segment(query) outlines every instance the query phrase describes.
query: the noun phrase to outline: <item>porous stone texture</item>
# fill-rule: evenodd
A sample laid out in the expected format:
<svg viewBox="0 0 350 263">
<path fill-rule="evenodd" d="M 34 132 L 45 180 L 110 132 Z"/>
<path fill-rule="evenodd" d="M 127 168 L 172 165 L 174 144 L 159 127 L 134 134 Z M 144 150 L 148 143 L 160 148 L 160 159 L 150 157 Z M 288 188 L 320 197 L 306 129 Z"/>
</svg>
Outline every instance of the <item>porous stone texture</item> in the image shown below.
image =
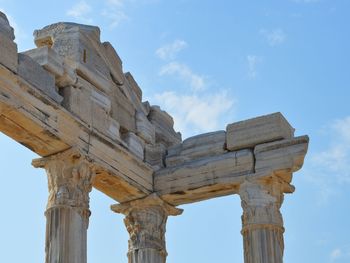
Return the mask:
<svg viewBox="0 0 350 263">
<path fill-rule="evenodd" d="M 150 112 L 148 116 L 149 119 L 151 123 L 155 126 L 156 130 L 156 142 L 158 143 L 162 143 L 168 147 L 177 144 L 181 142 L 181 135 L 180 133 L 176 133 L 173 128 L 174 124 L 173 118 L 166 112 L 161 110 L 159 106 L 151 106 L 150 108 Z"/>
<path fill-rule="evenodd" d="M 0 10 L 0 51 L 1 49 L 0 56 L 0 64 L 1 64 L 9 69 L 14 72 L 17 72 L 18 60 L 17 50 L 17 46 L 13 39 L 15 39 L 14 32 L 13 28 L 11 27 L 7 18 Z"/>
<path fill-rule="evenodd" d="M 226 135 L 225 131 L 216 131 L 218 132 L 213 132 L 191 137 L 185 140 L 181 144 L 170 147 L 166 159 L 166 166 L 169 167 L 179 165 L 202 158 L 215 156 L 220 154 L 224 154 L 228 150 L 225 150 L 225 145 Z"/>
<path fill-rule="evenodd" d="M 226 131 L 227 133 L 227 150 L 235 150 L 237 149 L 254 147 L 255 145 L 267 142 L 271 142 L 276 140 L 285 139 L 292 139 L 294 132 L 294 130 L 286 120 L 281 113 L 276 113 L 268 115 L 262 116 L 247 120 L 234 123 L 227 125 Z"/>
<path fill-rule="evenodd" d="M 58 93 L 55 87 L 55 77 L 45 70 L 37 63 L 30 57 L 24 54 L 20 53 L 18 56 L 19 61 L 18 70 L 18 75 L 38 89 L 47 95 L 52 99 L 58 103 L 61 103 L 63 99 Z"/>
</svg>

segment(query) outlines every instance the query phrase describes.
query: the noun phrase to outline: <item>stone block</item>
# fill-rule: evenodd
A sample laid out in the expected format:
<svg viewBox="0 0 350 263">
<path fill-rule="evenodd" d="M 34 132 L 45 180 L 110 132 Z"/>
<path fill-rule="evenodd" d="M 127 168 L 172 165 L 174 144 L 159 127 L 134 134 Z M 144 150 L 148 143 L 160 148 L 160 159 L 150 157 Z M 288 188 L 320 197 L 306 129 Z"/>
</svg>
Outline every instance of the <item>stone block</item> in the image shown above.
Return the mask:
<svg viewBox="0 0 350 263">
<path fill-rule="evenodd" d="M 195 136 L 184 140 L 182 144 L 169 148 L 168 154 L 166 158 L 166 166 L 169 167 L 178 165 L 193 161 L 199 159 L 217 155 L 223 154 L 227 152 L 225 148 L 226 135 L 225 131 L 218 131 Z"/>
<path fill-rule="evenodd" d="M 35 87 L 40 90 L 52 99 L 58 103 L 62 102 L 63 98 L 57 93 L 55 85 L 55 80 L 54 76 L 44 69 L 37 63 L 27 55 L 20 53 L 18 56 L 19 60 L 18 71 L 18 75 L 26 81 Z"/>
<path fill-rule="evenodd" d="M 120 139 L 120 126 L 118 122 L 110 117 L 108 119 L 109 125 L 106 132 L 108 137 L 115 141 L 119 141 Z"/>
<path fill-rule="evenodd" d="M 181 133 L 177 132 L 176 133 L 173 127 L 174 123 L 174 122 L 171 116 L 166 112 L 162 110 L 161 110 L 159 106 L 151 106 L 150 112 L 148 116 L 148 118 L 153 125 L 155 126 L 156 130 L 156 143 L 162 143 L 168 147 L 173 145 L 178 144 L 181 142 Z"/>
<path fill-rule="evenodd" d="M 148 116 L 150 112 L 151 107 L 149 102 L 147 101 L 143 102 L 142 103 L 142 104 L 144 108 L 146 116 Z"/>
<path fill-rule="evenodd" d="M 166 147 L 162 144 L 150 145 L 152 144 L 146 144 L 145 147 L 145 153 L 144 160 L 153 167 L 153 169 L 157 171 L 158 170 L 164 167 L 164 160 L 166 152 Z"/>
<path fill-rule="evenodd" d="M 62 57 L 70 60 L 70 66 L 77 71 L 78 75 L 79 75 L 94 85 L 100 90 L 108 93 L 113 87 L 113 81 L 111 77 L 109 64 L 110 59 L 106 57 L 106 51 L 100 41 L 100 31 L 98 27 L 83 25 L 72 23 L 56 23 L 34 32 L 35 42 L 38 47 L 47 46 L 51 47 L 53 49 Z"/>
<path fill-rule="evenodd" d="M 6 35 L 1 32 L 0 33 L 0 51 L 1 49 L 0 56 L 0 64 L 1 64 L 10 70 L 16 73 L 17 73 L 18 61 L 17 45 L 13 41 L 13 40 Z"/>
<path fill-rule="evenodd" d="M 112 96 L 110 97 L 112 101 L 112 111 L 111 113 L 113 118 L 118 121 L 124 133 L 125 132 L 130 131 L 135 133 L 136 131 L 136 110 L 132 103 L 131 102 L 125 95 L 120 88 L 121 87 L 117 87 L 112 90 Z"/>
<path fill-rule="evenodd" d="M 155 143 L 155 127 L 152 125 L 143 112 L 137 112 L 136 115 L 136 127 L 137 135 L 144 139 L 146 143 L 153 144 Z"/>
<path fill-rule="evenodd" d="M 116 120 L 112 120 L 110 116 L 111 106 L 111 102 L 109 98 L 103 93 L 97 90 L 89 83 L 82 79 L 79 79 L 78 87 L 70 86 L 61 89 L 64 97 L 63 106 L 72 113 L 84 122 L 91 126 L 106 136 L 114 140 L 119 139 L 119 124 Z"/>
<path fill-rule="evenodd" d="M 23 52 L 23 54 L 30 56 L 33 60 L 43 67 L 48 71 L 54 75 L 58 77 L 62 76 L 64 74 L 63 59 L 51 48 L 47 46 L 37 48 L 33 49 Z"/>
<path fill-rule="evenodd" d="M 308 136 L 302 136 L 291 139 L 281 140 L 269 143 L 260 144 L 255 147 L 254 151 L 256 163 L 255 164 L 255 170 L 257 173 L 267 171 L 267 172 L 272 171 L 276 173 L 285 174 L 289 177 L 291 173 L 297 171 L 302 167 L 305 156 L 308 148 L 308 144 L 309 140 Z"/>
<path fill-rule="evenodd" d="M 126 143 L 129 150 L 129 151 L 142 160 L 144 159 L 144 142 L 135 134 L 131 132 L 128 132 L 122 136 L 122 138 Z"/>
<path fill-rule="evenodd" d="M 124 83 L 124 77 L 122 67 L 122 61 L 117 53 L 113 47 L 109 42 L 105 42 L 102 44 L 105 50 L 105 57 L 106 57 L 113 80 L 116 84 L 121 85 Z"/>
<path fill-rule="evenodd" d="M 228 125 L 226 129 L 227 133 L 226 135 L 227 149 L 231 151 L 234 150 L 246 148 L 251 148 L 258 144 L 269 142 L 282 139 L 288 139 L 292 138 L 294 133 L 294 129 L 286 120 L 281 113 L 273 113 L 273 114 L 262 116 L 255 118 L 231 124 Z"/>
<path fill-rule="evenodd" d="M 253 154 L 251 150 L 246 149 L 241 151 L 230 152 L 220 155 L 212 156 L 187 163 L 183 165 L 162 169 L 155 174 L 155 191 L 160 194 L 183 193 L 190 190 L 192 191 L 201 187 L 208 188 L 218 185 L 224 185 L 235 181 L 237 177 L 250 174 L 253 172 L 254 164 Z M 213 194 L 209 191 L 207 191 L 207 196 Z M 202 198 L 207 199 L 204 195 Z"/>
<path fill-rule="evenodd" d="M 125 76 L 128 82 L 129 83 L 132 90 L 137 97 L 140 102 L 142 101 L 142 91 L 141 89 L 135 80 L 130 72 L 126 72 L 128 73 L 125 73 Z"/>
<path fill-rule="evenodd" d="M 15 38 L 14 31 L 12 27 L 11 27 L 7 18 L 5 14 L 0 11 L 0 34 L 1 34 L 5 37 L 13 41 Z"/>
<path fill-rule="evenodd" d="M 77 75 L 74 69 L 73 69 L 67 64 L 66 64 L 64 59 L 53 49 L 48 46 L 41 47 L 26 51 L 24 53 L 32 58 L 36 62 L 39 64 L 49 72 L 53 74 L 55 77 L 56 86 L 63 87 L 76 84 L 77 79 Z"/>
</svg>

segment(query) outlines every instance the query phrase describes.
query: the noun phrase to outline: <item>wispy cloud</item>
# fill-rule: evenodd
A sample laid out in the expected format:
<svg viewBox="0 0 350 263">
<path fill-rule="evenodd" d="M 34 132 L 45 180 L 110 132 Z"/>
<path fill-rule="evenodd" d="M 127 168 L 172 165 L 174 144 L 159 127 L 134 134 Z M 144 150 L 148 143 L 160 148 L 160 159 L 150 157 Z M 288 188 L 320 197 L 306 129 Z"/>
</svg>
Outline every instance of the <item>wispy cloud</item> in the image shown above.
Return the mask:
<svg viewBox="0 0 350 263">
<path fill-rule="evenodd" d="M 331 262 L 333 262 L 341 257 L 342 253 L 341 249 L 337 248 L 335 249 L 331 252 L 330 257 Z"/>
<path fill-rule="evenodd" d="M 260 32 L 261 36 L 262 35 L 269 45 L 273 47 L 276 46 L 283 44 L 286 40 L 287 36 L 285 32 L 281 29 L 277 29 L 271 30 L 261 29 Z"/>
<path fill-rule="evenodd" d="M 327 149 L 318 153 L 314 154 L 312 157 L 312 161 L 317 165 L 328 171 L 332 172 L 334 180 L 341 184 L 346 183 L 350 183 L 350 116 L 342 119 L 335 120 L 330 126 L 329 129 L 331 138 L 331 142 Z"/>
<path fill-rule="evenodd" d="M 101 14 L 109 20 L 110 22 L 109 27 L 114 28 L 118 26 L 124 21 L 128 20 L 129 16 L 125 13 L 124 9 L 126 4 L 126 0 L 107 0 L 106 5 L 107 3 L 107 8 L 104 9 Z"/>
<path fill-rule="evenodd" d="M 67 9 L 66 15 L 83 22 L 91 23 L 92 21 L 92 19 L 87 16 L 92 12 L 92 7 L 85 1 L 80 1 L 72 6 L 68 11 Z"/>
<path fill-rule="evenodd" d="M 161 68 L 159 73 L 161 76 L 168 75 L 173 75 L 177 76 L 190 85 L 191 89 L 195 91 L 203 90 L 205 87 L 205 78 L 195 73 L 185 64 L 184 64 L 177 62 L 172 62 L 165 65 Z"/>
<path fill-rule="evenodd" d="M 336 248 L 331 251 L 329 258 L 330 258 L 330 262 L 337 262 L 339 260 L 350 259 L 350 245 L 344 245 L 346 246 L 338 247 Z"/>
<path fill-rule="evenodd" d="M 169 44 L 167 44 L 157 49 L 155 53 L 161 59 L 166 60 L 171 59 L 175 59 L 177 53 L 187 47 L 187 43 L 183 40 L 180 40 L 178 39 L 173 42 Z"/>
<path fill-rule="evenodd" d="M 259 56 L 253 55 L 249 55 L 246 57 L 248 68 L 248 77 L 252 79 L 254 79 L 256 78 L 258 73 L 257 70 L 257 66 L 262 62 L 262 58 Z"/>
<path fill-rule="evenodd" d="M 341 186 L 348 186 L 350 183 L 350 116 L 344 118 L 335 120 L 326 127 L 327 132 L 324 139 L 329 141 L 329 145 L 321 151 L 310 153 L 309 161 L 306 166 L 305 173 L 306 174 L 305 179 L 319 189 L 319 204 L 323 205 L 329 202 L 330 198 L 340 194 Z"/>
<path fill-rule="evenodd" d="M 195 132 L 206 132 L 215 130 L 224 127 L 219 127 L 223 115 L 227 115 L 228 111 L 232 110 L 235 101 L 228 96 L 227 92 L 223 91 L 213 94 L 208 94 L 204 95 L 198 94 L 182 94 L 171 91 L 167 91 L 157 95 L 154 97 L 154 101 L 161 105 L 173 116 L 175 123 L 175 128 L 183 133 L 184 137 L 191 135 Z"/>
<path fill-rule="evenodd" d="M 120 25 L 121 23 L 122 22 L 129 19 L 129 18 L 123 11 L 119 10 L 113 10 L 115 11 L 107 10 L 109 11 L 105 10 L 102 13 L 103 16 L 110 20 L 110 24 L 108 25 L 112 28 L 114 28 Z"/>
</svg>

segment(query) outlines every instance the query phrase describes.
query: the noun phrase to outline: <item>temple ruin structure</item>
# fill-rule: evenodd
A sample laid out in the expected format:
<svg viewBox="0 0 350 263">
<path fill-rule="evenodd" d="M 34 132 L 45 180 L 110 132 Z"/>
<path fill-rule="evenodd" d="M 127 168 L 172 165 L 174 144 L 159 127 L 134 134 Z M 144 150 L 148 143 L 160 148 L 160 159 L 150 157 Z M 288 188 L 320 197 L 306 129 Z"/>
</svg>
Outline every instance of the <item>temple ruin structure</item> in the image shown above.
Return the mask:
<svg viewBox="0 0 350 263">
<path fill-rule="evenodd" d="M 226 195 L 239 194 L 243 210 L 241 233 L 243 237 L 245 263 L 283 263 L 283 218 L 280 210 L 285 193 L 293 193 L 292 174 L 302 167 L 308 144 L 308 136 L 294 137 L 294 129 L 279 112 L 227 125 L 225 130 L 203 134 L 182 140 L 181 134 L 175 131 L 172 117 L 159 107 L 142 100 L 142 91 L 131 74 L 123 72 L 121 60 L 110 42 L 100 42 L 100 31 L 98 27 L 69 23 L 56 23 L 34 32 L 35 49 L 18 53 L 13 29 L 4 14 L 0 12 L 0 131 L 43 157 L 32 161 L 34 167 L 46 169 L 48 179 L 48 200 L 45 214 L 47 219 L 45 253 L 47 263 L 87 263 L 87 233 L 89 222 L 89 193 L 93 186 L 117 202 L 111 206 L 112 212 L 125 214 L 125 225 L 130 235 L 128 255 L 129 263 L 165 263 L 167 255 L 165 239 L 167 217 L 181 215 L 182 211 L 177 206 Z"/>
</svg>

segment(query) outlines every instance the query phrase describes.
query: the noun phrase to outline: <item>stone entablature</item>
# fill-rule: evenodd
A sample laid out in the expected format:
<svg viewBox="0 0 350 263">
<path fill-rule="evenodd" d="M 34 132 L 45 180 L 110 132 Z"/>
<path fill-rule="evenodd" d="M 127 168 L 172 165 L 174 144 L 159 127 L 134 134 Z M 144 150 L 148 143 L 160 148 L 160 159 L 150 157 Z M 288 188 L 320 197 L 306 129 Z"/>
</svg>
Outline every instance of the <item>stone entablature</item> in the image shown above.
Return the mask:
<svg viewBox="0 0 350 263">
<path fill-rule="evenodd" d="M 111 209 L 126 215 L 125 224 L 130 234 L 129 249 L 129 262 L 166 262 L 165 225 L 168 216 L 182 213 L 175 206 L 230 194 L 239 194 L 243 203 L 242 230 L 246 263 L 265 262 L 282 262 L 283 252 L 283 220 L 280 211 L 284 193 L 292 193 L 295 188 L 291 185 L 292 174 L 302 167 L 309 140 L 307 136 L 294 137 L 294 129 L 279 112 L 227 125 L 225 130 L 195 136 L 182 141 L 181 134 L 175 131 L 173 118 L 158 106 L 142 100 L 142 91 L 131 74 L 123 72 L 122 61 L 110 43 L 100 41 L 100 31 L 98 27 L 69 23 L 56 23 L 34 32 L 36 48 L 18 54 L 13 30 L 4 14 L 0 13 L 0 130 L 44 158 L 32 161 L 34 166 L 45 168 L 47 172 L 49 193 L 47 211 L 46 262 L 86 263 L 86 238 L 89 214 L 89 193 L 93 186 L 120 203 Z M 262 237 L 270 243 L 261 247 Z"/>
</svg>

